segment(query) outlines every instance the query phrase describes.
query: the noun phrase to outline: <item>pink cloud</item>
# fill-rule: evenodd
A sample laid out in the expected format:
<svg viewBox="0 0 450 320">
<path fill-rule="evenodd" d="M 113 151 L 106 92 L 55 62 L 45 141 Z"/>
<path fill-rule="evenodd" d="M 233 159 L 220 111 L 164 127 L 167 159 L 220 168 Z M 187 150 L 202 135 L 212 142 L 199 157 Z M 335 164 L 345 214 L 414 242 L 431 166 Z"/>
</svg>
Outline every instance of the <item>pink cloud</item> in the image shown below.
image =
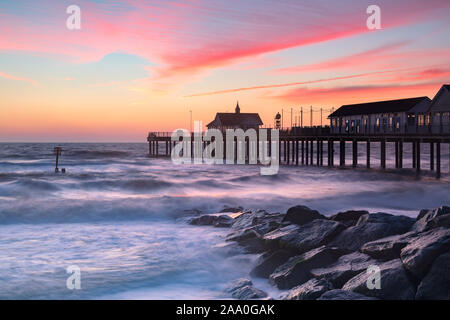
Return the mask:
<svg viewBox="0 0 450 320">
<path fill-rule="evenodd" d="M 49 2 L 49 14 L 31 21 L 25 17 L 8 14 L 0 14 L 0 51 L 11 50 L 63 55 L 79 61 L 98 60 L 106 54 L 120 50 L 145 57 L 160 65 L 152 69 L 154 77 L 172 77 L 181 75 L 188 77 L 203 71 L 239 62 L 247 58 L 294 47 L 302 46 L 360 34 L 368 31 L 365 26 L 365 9 L 370 2 L 332 1 L 325 4 L 308 1 L 288 0 L 281 4 L 270 2 L 238 1 L 234 2 L 207 0 L 185 1 L 156 1 L 147 2 L 129 0 L 114 2 L 115 6 L 107 3 L 102 4 L 79 1 L 82 12 L 82 30 L 70 31 L 65 28 L 65 7 L 60 3 Z M 450 6 L 449 2 L 442 0 L 430 0 L 426 2 L 415 0 L 388 1 L 380 0 L 379 4 L 383 10 L 383 29 L 429 19 L 431 11 Z M 125 9 L 120 4 L 128 5 Z"/>
<path fill-rule="evenodd" d="M 13 75 L 2 72 L 0 72 L 0 77 L 5 79 L 17 81 L 22 81 L 27 82 L 33 85 L 34 86 L 38 86 L 38 82 L 32 79 L 24 77 L 18 76 Z"/>
</svg>

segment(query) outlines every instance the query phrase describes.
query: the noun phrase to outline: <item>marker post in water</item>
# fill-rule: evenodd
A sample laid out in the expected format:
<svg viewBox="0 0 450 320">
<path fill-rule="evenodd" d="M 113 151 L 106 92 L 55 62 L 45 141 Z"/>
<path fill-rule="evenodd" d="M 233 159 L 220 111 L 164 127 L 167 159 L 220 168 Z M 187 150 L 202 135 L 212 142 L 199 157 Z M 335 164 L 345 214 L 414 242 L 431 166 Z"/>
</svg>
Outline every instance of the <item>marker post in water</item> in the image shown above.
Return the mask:
<svg viewBox="0 0 450 320">
<path fill-rule="evenodd" d="M 58 173 L 59 171 L 58 165 L 59 161 L 59 156 L 61 155 L 62 151 L 62 147 L 54 147 L 54 152 L 56 156 L 55 171 L 55 173 Z M 65 173 L 65 168 L 63 168 L 62 171 L 62 173 Z"/>
</svg>

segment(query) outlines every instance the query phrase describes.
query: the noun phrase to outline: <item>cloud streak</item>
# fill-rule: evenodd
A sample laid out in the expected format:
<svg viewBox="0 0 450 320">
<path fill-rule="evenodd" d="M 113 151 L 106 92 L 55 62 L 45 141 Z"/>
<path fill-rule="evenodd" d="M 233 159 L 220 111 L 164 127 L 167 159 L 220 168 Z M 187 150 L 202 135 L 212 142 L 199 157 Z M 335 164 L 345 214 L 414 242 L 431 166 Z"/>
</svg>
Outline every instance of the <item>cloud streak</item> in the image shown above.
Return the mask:
<svg viewBox="0 0 450 320">
<path fill-rule="evenodd" d="M 2 72 L 0 72 L 0 77 L 6 79 L 16 81 L 23 81 L 31 84 L 34 86 L 38 86 L 38 82 L 32 79 L 24 77 L 18 76 L 13 75 Z"/>
</svg>

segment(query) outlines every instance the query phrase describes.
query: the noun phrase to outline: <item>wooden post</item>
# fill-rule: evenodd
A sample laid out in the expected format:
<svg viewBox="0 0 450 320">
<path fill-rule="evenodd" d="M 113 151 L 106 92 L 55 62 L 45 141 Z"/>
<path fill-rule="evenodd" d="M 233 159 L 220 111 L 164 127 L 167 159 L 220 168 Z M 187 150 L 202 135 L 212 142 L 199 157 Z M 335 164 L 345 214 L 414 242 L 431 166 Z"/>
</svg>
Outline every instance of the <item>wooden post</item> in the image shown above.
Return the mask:
<svg viewBox="0 0 450 320">
<path fill-rule="evenodd" d="M 387 140 L 383 139 L 381 141 L 381 165 L 382 169 L 386 169 L 386 141 Z"/>
<path fill-rule="evenodd" d="M 328 167 L 331 167 L 331 139 L 328 139 L 327 152 L 327 161 Z"/>
<path fill-rule="evenodd" d="M 320 143 L 319 139 L 317 139 L 316 148 L 317 149 L 316 152 L 316 165 L 319 166 L 320 166 Z"/>
<path fill-rule="evenodd" d="M 310 145 L 310 165 L 311 165 L 315 164 L 313 163 L 314 159 L 314 142 L 311 138 Z"/>
<path fill-rule="evenodd" d="M 416 151 L 417 145 L 415 140 L 412 144 L 412 167 L 415 168 L 416 168 L 417 153 L 417 149 Z"/>
<path fill-rule="evenodd" d="M 309 163 L 309 142 L 307 139 L 305 142 L 305 157 L 306 165 L 310 164 Z"/>
<path fill-rule="evenodd" d="M 297 167 L 299 164 L 299 142 L 298 138 L 295 142 L 296 146 L 295 148 L 296 152 L 296 157 L 295 155 L 296 163 Z"/>
<path fill-rule="evenodd" d="M 295 159 L 295 140 L 296 139 L 292 140 L 292 151 L 291 149 L 292 153 L 292 162 L 294 165 Z"/>
<path fill-rule="evenodd" d="M 335 140 L 331 139 L 331 165 L 333 168 L 334 164 L 334 141 Z"/>
<path fill-rule="evenodd" d="M 432 141 L 430 144 L 430 170 L 433 171 L 434 171 L 434 144 Z"/>
<path fill-rule="evenodd" d="M 286 149 L 287 154 L 287 158 L 286 161 L 287 159 L 286 163 L 289 164 L 290 162 L 290 140 L 285 141 L 287 142 L 287 151 Z"/>
<path fill-rule="evenodd" d="M 420 142 L 418 139 L 416 142 L 416 170 L 417 174 L 419 174 L 421 169 L 421 157 Z"/>
<path fill-rule="evenodd" d="M 322 140 L 320 140 L 320 166 L 323 166 L 323 145 L 324 141 Z"/>
<path fill-rule="evenodd" d="M 371 165 L 371 150 L 370 139 L 368 139 L 366 143 L 366 155 L 367 159 L 366 160 L 366 165 L 367 169 L 370 169 Z"/>
<path fill-rule="evenodd" d="M 303 166 L 305 163 L 305 143 L 304 139 L 302 139 L 301 144 L 301 155 L 302 157 L 301 162 Z"/>
<path fill-rule="evenodd" d="M 357 167 L 358 160 L 357 157 L 358 148 L 357 144 L 357 140 L 355 138 L 352 143 L 353 160 L 352 166 L 355 168 L 356 167 Z"/>
<path fill-rule="evenodd" d="M 398 141 L 395 141 L 395 168 L 398 169 L 399 167 L 399 146 Z"/>
<path fill-rule="evenodd" d="M 402 169 L 403 167 L 403 141 L 401 141 L 403 140 L 399 141 L 399 168 Z"/>
<path fill-rule="evenodd" d="M 284 140 L 284 146 L 283 150 L 284 152 L 283 151 L 284 157 L 283 157 L 284 159 L 285 164 L 287 161 L 286 162 L 287 158 L 286 160 L 287 152 L 287 142 L 288 141 Z"/>
<path fill-rule="evenodd" d="M 345 141 L 341 139 L 340 142 L 340 166 L 343 167 L 345 166 Z"/>
<path fill-rule="evenodd" d="M 441 146 L 439 141 L 437 142 L 436 143 L 436 177 L 438 180 L 441 176 Z"/>
</svg>

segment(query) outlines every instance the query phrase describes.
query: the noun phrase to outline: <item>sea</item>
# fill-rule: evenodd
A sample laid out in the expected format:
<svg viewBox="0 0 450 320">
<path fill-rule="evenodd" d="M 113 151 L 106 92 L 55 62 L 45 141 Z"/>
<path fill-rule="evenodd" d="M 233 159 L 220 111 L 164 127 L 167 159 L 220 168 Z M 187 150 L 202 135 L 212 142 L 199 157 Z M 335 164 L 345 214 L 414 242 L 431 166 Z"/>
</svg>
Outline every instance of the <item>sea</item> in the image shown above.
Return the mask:
<svg viewBox="0 0 450 320">
<path fill-rule="evenodd" d="M 420 209 L 450 205 L 449 150 L 447 144 L 442 147 L 442 178 L 438 181 L 431 172 L 417 177 L 414 170 L 379 170 L 379 151 L 375 145 L 371 152 L 373 170 L 365 170 L 365 146 L 360 145 L 358 157 L 361 167 L 344 169 L 313 166 L 281 165 L 277 175 L 263 176 L 258 165 L 239 165 L 173 164 L 170 158 L 149 158 L 147 143 L 2 143 L 0 147 L 0 299 L 219 299 L 228 298 L 223 292 L 232 280 L 247 276 L 259 257 L 242 251 L 231 243 L 225 241 L 227 230 L 208 226 L 191 226 L 187 220 L 200 213 L 218 213 L 225 207 L 242 207 L 248 209 L 263 209 L 269 212 L 284 212 L 293 205 L 305 205 L 329 216 L 343 210 L 358 209 L 416 217 Z M 263 279 L 253 279 L 256 285 L 276 298 L 279 292 Z M 66 174 L 55 173 L 54 146 L 61 146 L 63 150 L 59 160 L 59 168 L 66 168 Z M 388 144 L 387 167 L 394 168 L 393 146 Z M 411 146 L 405 144 L 405 168 L 411 167 Z M 424 145 L 422 150 L 424 171 L 429 167 L 428 146 Z M 75 275 L 80 288 L 70 286 Z M 75 274 L 71 272 L 73 265 L 80 271 Z M 351 158 L 350 144 L 347 154 Z"/>
</svg>

